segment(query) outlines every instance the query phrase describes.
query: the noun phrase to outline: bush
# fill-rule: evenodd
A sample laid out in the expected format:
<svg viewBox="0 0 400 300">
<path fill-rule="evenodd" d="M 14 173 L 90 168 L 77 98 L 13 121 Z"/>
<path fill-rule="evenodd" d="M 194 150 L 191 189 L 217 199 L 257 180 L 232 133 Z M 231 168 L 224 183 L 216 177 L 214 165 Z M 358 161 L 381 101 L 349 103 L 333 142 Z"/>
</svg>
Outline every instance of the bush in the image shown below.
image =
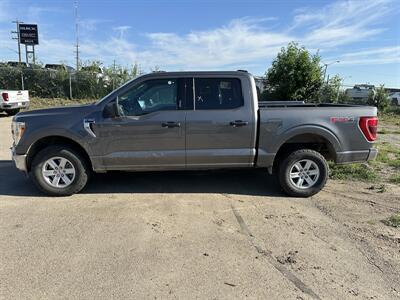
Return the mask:
<svg viewBox="0 0 400 300">
<path fill-rule="evenodd" d="M 367 101 L 368 105 L 374 106 L 377 107 L 380 112 L 384 112 L 389 108 L 390 104 L 390 99 L 387 93 L 384 88 L 384 85 L 382 85 L 376 90 L 376 94 L 372 93 L 370 93 Z"/>
<path fill-rule="evenodd" d="M 6 65 L 0 67 L 0 88 L 5 89 L 16 90 L 27 89 L 32 97 L 53 98 L 70 98 L 70 89 L 72 92 L 72 98 L 79 99 L 84 99 L 89 98 L 94 99 L 103 97 L 122 84 L 135 77 L 140 73 L 136 64 L 130 69 L 115 65 L 107 68 L 102 68 L 103 73 L 99 73 L 101 63 L 97 62 L 87 62 L 83 71 L 69 73 L 63 70 L 51 70 L 38 67 L 29 68 L 25 67 L 11 67 Z"/>
</svg>

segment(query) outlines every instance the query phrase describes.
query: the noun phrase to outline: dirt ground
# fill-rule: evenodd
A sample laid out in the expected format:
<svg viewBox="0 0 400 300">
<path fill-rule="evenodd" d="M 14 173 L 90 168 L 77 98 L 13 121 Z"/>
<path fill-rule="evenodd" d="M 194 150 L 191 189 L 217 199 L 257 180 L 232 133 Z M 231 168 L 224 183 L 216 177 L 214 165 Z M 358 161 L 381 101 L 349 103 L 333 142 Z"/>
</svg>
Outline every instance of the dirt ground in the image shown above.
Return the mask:
<svg viewBox="0 0 400 300">
<path fill-rule="evenodd" d="M 372 183 L 330 181 L 322 192 L 308 199 L 288 198 L 281 193 L 273 177 L 260 170 L 204 172 L 122 173 L 95 175 L 81 194 L 62 198 L 42 197 L 24 175 L 16 170 L 10 158 L 9 148 L 11 144 L 10 127 L 11 118 L 1 115 L 0 120 L 0 299 L 11 299 L 211 299 L 400 299 L 400 229 L 386 226 L 380 221 L 400 211 L 400 186 L 387 184 L 385 190 L 371 189 Z"/>
</svg>

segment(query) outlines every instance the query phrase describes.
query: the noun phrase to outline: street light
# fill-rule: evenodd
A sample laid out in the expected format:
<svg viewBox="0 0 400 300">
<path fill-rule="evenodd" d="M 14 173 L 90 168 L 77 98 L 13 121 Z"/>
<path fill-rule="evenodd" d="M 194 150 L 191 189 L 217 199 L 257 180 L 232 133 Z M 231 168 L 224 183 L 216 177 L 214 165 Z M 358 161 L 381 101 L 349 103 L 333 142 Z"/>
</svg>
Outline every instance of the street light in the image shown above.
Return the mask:
<svg viewBox="0 0 400 300">
<path fill-rule="evenodd" d="M 339 60 L 329 63 L 325 63 L 323 64 L 325 68 L 324 71 L 324 83 L 325 81 L 325 80 L 327 69 L 328 66 L 336 63 L 340 63 L 340 61 Z"/>
</svg>

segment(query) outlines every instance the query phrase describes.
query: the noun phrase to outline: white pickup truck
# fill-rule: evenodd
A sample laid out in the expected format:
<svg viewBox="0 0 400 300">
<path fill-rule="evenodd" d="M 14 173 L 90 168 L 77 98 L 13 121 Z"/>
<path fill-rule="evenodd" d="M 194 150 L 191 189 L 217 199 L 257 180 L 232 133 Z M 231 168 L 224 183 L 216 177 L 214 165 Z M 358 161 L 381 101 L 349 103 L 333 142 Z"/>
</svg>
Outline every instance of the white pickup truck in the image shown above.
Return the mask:
<svg viewBox="0 0 400 300">
<path fill-rule="evenodd" d="M 13 90 L 1 90 L 0 88 L 0 112 L 6 112 L 9 116 L 14 115 L 18 113 L 22 108 L 28 108 L 29 106 L 29 92 L 26 90 L 15 91 Z"/>
</svg>

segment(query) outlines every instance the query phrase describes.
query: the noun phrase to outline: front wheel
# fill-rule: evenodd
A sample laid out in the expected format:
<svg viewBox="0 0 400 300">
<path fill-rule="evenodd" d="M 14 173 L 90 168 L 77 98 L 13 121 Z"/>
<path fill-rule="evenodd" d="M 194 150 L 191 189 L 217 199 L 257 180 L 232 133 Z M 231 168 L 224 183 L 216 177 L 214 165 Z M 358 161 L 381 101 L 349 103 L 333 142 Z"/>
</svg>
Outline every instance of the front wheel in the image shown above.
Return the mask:
<svg viewBox="0 0 400 300">
<path fill-rule="evenodd" d="M 75 150 L 61 146 L 50 146 L 40 151 L 34 158 L 30 172 L 30 176 L 38 188 L 43 192 L 49 195 L 56 196 L 66 196 L 74 194 L 80 191 L 87 183 L 90 171 L 84 158 Z"/>
<path fill-rule="evenodd" d="M 316 194 L 325 186 L 329 172 L 329 167 L 324 157 L 319 153 L 310 149 L 302 149 L 293 152 L 279 164 L 279 181 L 282 188 L 288 195 L 296 197 L 309 197 Z"/>
</svg>

